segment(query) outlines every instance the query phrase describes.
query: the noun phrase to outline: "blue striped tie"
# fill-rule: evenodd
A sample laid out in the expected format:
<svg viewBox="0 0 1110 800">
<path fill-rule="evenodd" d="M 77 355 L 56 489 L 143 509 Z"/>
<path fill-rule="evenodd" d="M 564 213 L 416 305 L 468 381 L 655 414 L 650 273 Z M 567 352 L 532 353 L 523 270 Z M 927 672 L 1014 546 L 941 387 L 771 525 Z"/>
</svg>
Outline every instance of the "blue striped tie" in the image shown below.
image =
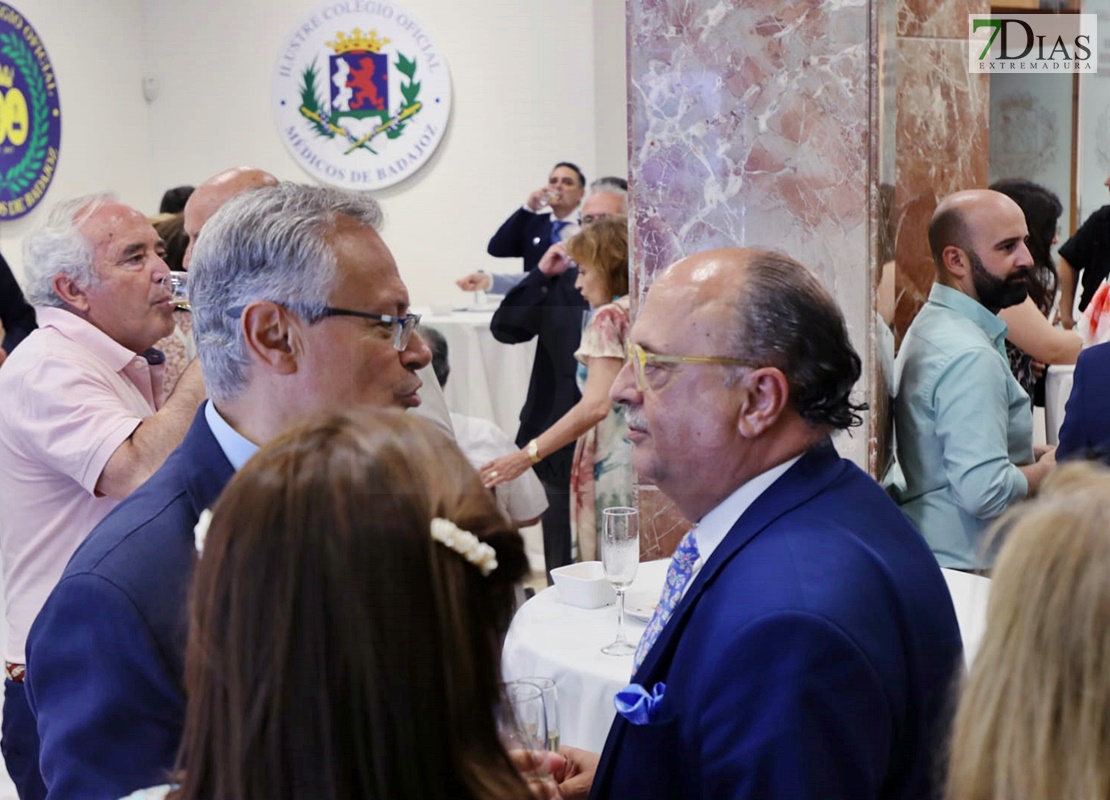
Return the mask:
<svg viewBox="0 0 1110 800">
<path fill-rule="evenodd" d="M 550 241 L 552 245 L 560 242 L 561 238 L 560 234 L 562 229 L 569 224 L 567 221 L 559 220 L 552 220 L 551 225 L 551 237 Z"/>
<path fill-rule="evenodd" d="M 634 660 L 634 672 L 639 669 L 643 661 L 672 615 L 690 578 L 693 567 L 699 556 L 695 534 L 698 525 L 694 525 L 685 535 L 677 547 L 668 570 L 660 600 L 647 627 L 638 644 Z"/>
</svg>

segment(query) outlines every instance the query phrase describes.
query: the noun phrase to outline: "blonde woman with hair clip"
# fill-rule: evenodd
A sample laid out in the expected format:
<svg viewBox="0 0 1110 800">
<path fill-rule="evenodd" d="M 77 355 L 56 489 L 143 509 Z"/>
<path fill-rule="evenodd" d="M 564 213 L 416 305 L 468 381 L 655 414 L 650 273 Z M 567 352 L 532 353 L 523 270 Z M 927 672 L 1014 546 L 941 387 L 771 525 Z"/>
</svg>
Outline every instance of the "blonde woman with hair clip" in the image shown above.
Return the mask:
<svg viewBox="0 0 1110 800">
<path fill-rule="evenodd" d="M 985 636 L 962 690 L 950 745 L 946 800 L 1106 800 L 1110 795 L 1110 526 L 1110 471 L 1091 463 L 1063 465 L 1037 499 L 1010 510 L 992 532 L 1006 537 L 994 569 Z"/>
</svg>

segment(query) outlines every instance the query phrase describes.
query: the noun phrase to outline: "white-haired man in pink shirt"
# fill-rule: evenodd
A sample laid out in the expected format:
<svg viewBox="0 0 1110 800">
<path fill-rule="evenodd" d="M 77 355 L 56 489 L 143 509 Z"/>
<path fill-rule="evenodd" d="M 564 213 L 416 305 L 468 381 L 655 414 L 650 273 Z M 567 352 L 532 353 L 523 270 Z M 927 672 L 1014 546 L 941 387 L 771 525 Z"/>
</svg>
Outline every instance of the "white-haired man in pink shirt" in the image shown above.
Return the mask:
<svg viewBox="0 0 1110 800">
<path fill-rule="evenodd" d="M 24 645 L 27 632 L 74 550 L 94 526 L 119 502 L 152 475 L 183 437 L 206 391 L 198 363 L 188 366 L 172 395 L 162 403 L 162 354 L 152 346 L 175 327 L 161 240 L 144 215 L 105 194 L 65 201 L 54 208 L 45 223 L 25 240 L 24 253 L 27 298 L 36 308 L 39 326 L 4 363 L 0 382 L 0 540 L 8 632 L 4 653 L 7 675 L 3 713 L 3 755 L 22 800 L 46 795 L 38 770 L 37 737 L 24 692 Z"/>
</svg>

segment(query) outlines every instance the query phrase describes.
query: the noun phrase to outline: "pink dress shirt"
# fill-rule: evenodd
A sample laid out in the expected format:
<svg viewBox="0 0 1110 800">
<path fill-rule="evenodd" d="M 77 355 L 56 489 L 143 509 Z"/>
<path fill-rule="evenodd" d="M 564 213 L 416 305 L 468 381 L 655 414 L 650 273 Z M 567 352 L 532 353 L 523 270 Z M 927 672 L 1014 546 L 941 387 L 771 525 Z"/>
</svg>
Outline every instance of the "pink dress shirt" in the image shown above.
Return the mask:
<svg viewBox="0 0 1110 800">
<path fill-rule="evenodd" d="M 23 664 L 25 639 L 31 625 L 76 547 L 99 521 L 118 503 L 114 499 L 95 496 L 95 486 L 110 456 L 162 402 L 162 365 L 154 366 L 78 316 L 61 308 L 37 307 L 38 327 L 0 367 L 0 554 L 2 558 L 8 634 L 4 655 L 7 661 Z"/>
</svg>

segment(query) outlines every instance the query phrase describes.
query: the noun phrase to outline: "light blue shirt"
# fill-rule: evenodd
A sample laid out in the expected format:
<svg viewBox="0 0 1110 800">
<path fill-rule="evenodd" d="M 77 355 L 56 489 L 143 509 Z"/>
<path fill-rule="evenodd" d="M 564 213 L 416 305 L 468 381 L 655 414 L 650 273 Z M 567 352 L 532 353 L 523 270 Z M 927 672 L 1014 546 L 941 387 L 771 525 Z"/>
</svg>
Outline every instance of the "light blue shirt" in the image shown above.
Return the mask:
<svg viewBox="0 0 1110 800">
<path fill-rule="evenodd" d="M 258 451 L 259 447 L 248 440 L 232 428 L 230 424 L 219 414 L 211 400 L 207 400 L 205 404 L 205 418 L 214 437 L 236 472 Z"/>
<path fill-rule="evenodd" d="M 1004 347 L 1007 325 L 976 300 L 938 282 L 908 330 L 895 363 L 895 428 L 897 457 L 905 484 L 888 487 L 903 511 L 920 530 L 943 568 L 980 569 L 990 567 L 994 554 L 984 552 L 984 536 L 988 523 L 1028 493 L 1028 482 L 1017 466 L 1034 463 L 1031 400 L 1011 373 Z"/>
</svg>

